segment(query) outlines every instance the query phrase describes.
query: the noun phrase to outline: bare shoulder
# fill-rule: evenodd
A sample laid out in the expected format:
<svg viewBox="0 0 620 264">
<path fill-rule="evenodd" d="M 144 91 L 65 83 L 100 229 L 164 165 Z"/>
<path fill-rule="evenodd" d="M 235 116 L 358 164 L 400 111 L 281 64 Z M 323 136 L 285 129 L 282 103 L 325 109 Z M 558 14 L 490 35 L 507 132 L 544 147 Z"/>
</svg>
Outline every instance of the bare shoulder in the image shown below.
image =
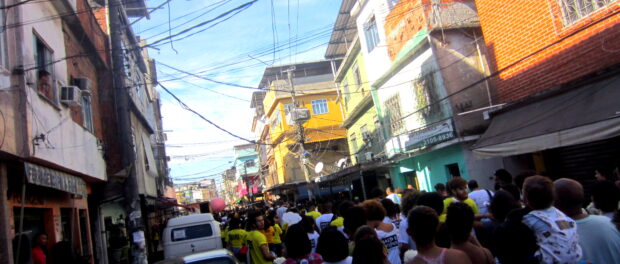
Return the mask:
<svg viewBox="0 0 620 264">
<path fill-rule="evenodd" d="M 448 249 L 446 252 L 446 263 L 453 264 L 471 264 L 471 262 L 467 254 L 464 252 L 460 250 L 454 249 Z"/>
<path fill-rule="evenodd" d="M 492 254 L 489 249 L 482 247 L 481 248 L 484 253 L 486 261 L 490 264 L 495 263 L 495 260 Z"/>
</svg>

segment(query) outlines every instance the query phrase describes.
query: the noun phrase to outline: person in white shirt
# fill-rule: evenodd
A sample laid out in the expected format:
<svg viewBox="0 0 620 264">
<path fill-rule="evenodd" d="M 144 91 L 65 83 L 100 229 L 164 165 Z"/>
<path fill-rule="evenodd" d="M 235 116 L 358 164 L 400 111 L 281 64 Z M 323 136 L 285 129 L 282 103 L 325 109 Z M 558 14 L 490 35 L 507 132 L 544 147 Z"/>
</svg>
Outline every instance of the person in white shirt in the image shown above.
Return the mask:
<svg viewBox="0 0 620 264">
<path fill-rule="evenodd" d="M 287 207 L 287 203 L 285 202 L 278 208 L 277 208 L 276 212 L 278 216 L 280 219 L 281 225 L 285 224 L 284 223 L 283 219 L 283 215 L 287 212 L 288 208 Z"/>
<path fill-rule="evenodd" d="M 386 187 L 386 198 L 391 200 L 396 204 L 400 205 L 401 203 L 401 197 L 396 193 L 394 193 L 390 190 L 392 189 L 388 187 L 387 189 Z"/>
<path fill-rule="evenodd" d="M 316 231 L 316 227 L 314 223 L 314 220 L 309 216 L 305 216 L 301 221 L 301 223 L 308 235 L 309 241 L 310 239 L 312 250 L 311 248 L 311 253 L 315 253 L 318 245 L 318 241 L 320 236 L 318 232 Z"/>
<path fill-rule="evenodd" d="M 320 233 L 322 229 L 323 229 L 330 226 L 330 223 L 334 220 L 335 220 L 334 214 L 332 212 L 332 203 L 328 201 L 327 201 L 322 204 L 322 215 L 316 219 L 315 223 Z"/>
<path fill-rule="evenodd" d="M 470 190 L 468 197 L 472 199 L 476 204 L 481 215 L 487 215 L 489 212 L 489 206 L 493 196 L 493 192 L 485 189 L 480 189 L 478 184 L 476 180 L 471 180 L 467 183 Z"/>
<path fill-rule="evenodd" d="M 554 202 L 554 184 L 549 178 L 537 175 L 529 177 L 524 181 L 523 194 L 525 203 L 532 211 L 523 216 L 522 222 L 532 231 L 536 237 L 539 248 L 535 255 L 543 263 L 576 263 L 582 258 L 582 250 L 579 242 L 576 225 L 575 221 L 553 206 Z"/>
<path fill-rule="evenodd" d="M 367 225 L 370 227 L 375 229 L 378 239 L 381 240 L 387 250 L 387 258 L 391 264 L 401 264 L 399 242 L 399 230 L 394 224 L 384 223 L 383 220 L 386 214 L 386 210 L 381 203 L 375 200 L 366 200 L 361 205 L 367 213 Z"/>
<path fill-rule="evenodd" d="M 577 226 L 578 240 L 583 252 L 583 255 L 580 263 L 620 263 L 620 233 L 606 216 L 588 215 L 582 210 L 582 205 L 584 198 L 584 191 L 582 185 L 575 180 L 563 178 L 554 182 L 556 200 L 555 201 L 555 206 L 564 213 L 575 221 Z"/>
</svg>

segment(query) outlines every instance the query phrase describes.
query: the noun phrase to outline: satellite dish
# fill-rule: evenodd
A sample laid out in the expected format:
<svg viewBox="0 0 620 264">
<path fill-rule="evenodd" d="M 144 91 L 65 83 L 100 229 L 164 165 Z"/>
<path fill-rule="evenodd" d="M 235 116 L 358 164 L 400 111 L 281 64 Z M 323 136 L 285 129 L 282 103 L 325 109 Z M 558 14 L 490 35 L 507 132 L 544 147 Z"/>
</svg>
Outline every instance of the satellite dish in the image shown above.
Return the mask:
<svg viewBox="0 0 620 264">
<path fill-rule="evenodd" d="M 340 159 L 337 163 L 337 165 L 339 168 L 343 168 L 346 162 L 346 158 L 344 158 Z"/>
<path fill-rule="evenodd" d="M 318 162 L 315 167 L 315 173 L 320 174 L 324 167 L 324 165 L 322 162 Z"/>
</svg>

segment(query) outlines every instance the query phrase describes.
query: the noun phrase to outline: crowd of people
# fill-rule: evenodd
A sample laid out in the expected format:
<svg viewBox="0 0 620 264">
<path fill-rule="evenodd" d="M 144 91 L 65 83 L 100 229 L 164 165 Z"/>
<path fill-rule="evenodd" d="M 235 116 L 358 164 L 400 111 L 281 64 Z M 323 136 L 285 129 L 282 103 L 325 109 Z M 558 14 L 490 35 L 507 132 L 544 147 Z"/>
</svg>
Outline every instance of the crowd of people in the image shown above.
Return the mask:
<svg viewBox="0 0 620 264">
<path fill-rule="evenodd" d="M 618 210 L 620 199 L 620 179 L 617 173 L 607 175 L 597 169 L 597 180 L 586 193 L 582 184 L 572 179 L 562 178 L 556 180 L 533 173 L 523 173 L 515 177 L 505 170 L 501 169 L 495 172 L 496 185 L 493 190 L 482 189 L 475 180 L 468 181 L 459 177 L 452 178 L 445 184 L 436 184 L 434 193 L 410 189 L 380 192 L 373 191 L 374 197 L 362 202 L 342 201 L 307 201 L 303 204 L 279 201 L 272 205 L 256 205 L 251 208 L 228 212 L 222 233 L 226 245 L 242 262 L 299 264 L 304 263 L 372 264 L 499 263 L 620 263 L 620 218 Z"/>
</svg>

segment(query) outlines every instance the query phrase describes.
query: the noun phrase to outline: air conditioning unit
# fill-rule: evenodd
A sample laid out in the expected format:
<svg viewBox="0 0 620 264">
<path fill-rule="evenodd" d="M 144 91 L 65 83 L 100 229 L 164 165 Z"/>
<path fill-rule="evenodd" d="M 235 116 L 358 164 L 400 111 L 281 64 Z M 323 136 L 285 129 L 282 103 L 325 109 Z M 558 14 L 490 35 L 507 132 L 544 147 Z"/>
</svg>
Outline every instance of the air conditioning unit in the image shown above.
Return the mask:
<svg viewBox="0 0 620 264">
<path fill-rule="evenodd" d="M 73 79 L 73 83 L 76 87 L 77 85 L 81 91 L 83 96 L 90 96 L 92 92 L 92 89 L 91 80 L 87 78 L 75 78 Z"/>
<path fill-rule="evenodd" d="M 82 91 L 76 86 L 61 86 L 60 99 L 61 102 L 68 105 L 80 105 L 81 99 L 81 93 Z"/>
<path fill-rule="evenodd" d="M 290 109 L 286 116 L 287 123 L 292 124 L 300 124 L 304 123 L 310 119 L 310 110 L 306 108 L 294 108 Z"/>
</svg>

